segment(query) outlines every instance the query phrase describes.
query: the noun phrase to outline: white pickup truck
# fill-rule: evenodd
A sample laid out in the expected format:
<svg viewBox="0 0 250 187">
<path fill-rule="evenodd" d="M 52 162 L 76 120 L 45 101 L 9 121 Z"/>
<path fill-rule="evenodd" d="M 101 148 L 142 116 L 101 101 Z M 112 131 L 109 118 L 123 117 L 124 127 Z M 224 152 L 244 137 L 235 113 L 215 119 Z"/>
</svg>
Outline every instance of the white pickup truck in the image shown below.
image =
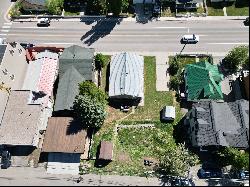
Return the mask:
<svg viewBox="0 0 250 187">
<path fill-rule="evenodd" d="M 191 43 L 195 43 L 199 42 L 199 35 L 191 34 L 193 35 L 184 35 L 181 40 L 181 43 L 185 43 L 186 44 Z"/>
<path fill-rule="evenodd" d="M 50 25 L 50 21 L 49 18 L 42 18 L 38 20 L 37 24 L 38 28 L 40 26 L 44 26 L 48 27 Z"/>
</svg>

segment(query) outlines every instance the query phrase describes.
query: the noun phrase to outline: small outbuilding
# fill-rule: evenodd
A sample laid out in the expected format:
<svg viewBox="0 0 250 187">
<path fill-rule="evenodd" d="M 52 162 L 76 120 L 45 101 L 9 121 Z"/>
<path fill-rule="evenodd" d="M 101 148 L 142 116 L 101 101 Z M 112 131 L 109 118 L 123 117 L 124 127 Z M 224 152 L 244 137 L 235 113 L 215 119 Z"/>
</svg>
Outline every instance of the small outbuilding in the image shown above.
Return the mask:
<svg viewBox="0 0 250 187">
<path fill-rule="evenodd" d="M 162 118 L 161 116 L 162 120 L 167 121 L 173 121 L 175 118 L 175 107 L 173 106 L 165 106 L 162 111 Z"/>
<path fill-rule="evenodd" d="M 102 141 L 100 145 L 100 151 L 98 159 L 100 160 L 104 160 L 111 161 L 113 158 L 113 143 L 108 141 Z"/>
</svg>

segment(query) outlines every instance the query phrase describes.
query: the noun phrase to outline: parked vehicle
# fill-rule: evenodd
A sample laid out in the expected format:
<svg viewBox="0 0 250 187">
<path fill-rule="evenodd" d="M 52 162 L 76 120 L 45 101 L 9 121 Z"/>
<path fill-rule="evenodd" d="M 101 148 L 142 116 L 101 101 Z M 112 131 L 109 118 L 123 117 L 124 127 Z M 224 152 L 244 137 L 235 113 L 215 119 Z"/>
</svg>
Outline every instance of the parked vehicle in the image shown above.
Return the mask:
<svg viewBox="0 0 250 187">
<path fill-rule="evenodd" d="M 249 179 L 249 171 L 245 171 L 241 170 L 242 171 L 235 172 L 235 178 L 240 179 Z"/>
<path fill-rule="evenodd" d="M 175 178 L 177 179 L 173 179 L 171 183 L 171 186 L 195 186 L 194 182 L 190 179 L 184 178 Z"/>
<path fill-rule="evenodd" d="M 0 38 L 0 45 L 3 44 L 4 44 L 4 39 L 2 38 Z"/>
<path fill-rule="evenodd" d="M 6 168 L 10 167 L 11 163 L 11 155 L 9 151 L 5 150 L 2 152 L 1 163 L 1 169 L 8 169 Z"/>
<path fill-rule="evenodd" d="M 198 43 L 199 41 L 199 35 L 191 34 L 193 35 L 184 35 L 181 40 L 181 43 L 187 44 L 194 43 Z"/>
<path fill-rule="evenodd" d="M 38 20 L 37 25 L 38 27 L 43 26 L 49 27 L 48 26 L 50 25 L 50 21 L 49 18 L 42 18 Z"/>
<path fill-rule="evenodd" d="M 34 47 L 34 44 L 28 43 L 20 43 L 21 46 L 26 49 L 32 47 Z"/>
<path fill-rule="evenodd" d="M 247 17 L 243 22 L 245 26 L 249 26 L 249 17 Z"/>
<path fill-rule="evenodd" d="M 222 178 L 223 174 L 221 170 L 222 169 L 201 169 L 203 168 L 199 169 L 198 174 L 197 174 L 199 178 L 203 178 L 201 179 L 208 178 Z"/>
</svg>

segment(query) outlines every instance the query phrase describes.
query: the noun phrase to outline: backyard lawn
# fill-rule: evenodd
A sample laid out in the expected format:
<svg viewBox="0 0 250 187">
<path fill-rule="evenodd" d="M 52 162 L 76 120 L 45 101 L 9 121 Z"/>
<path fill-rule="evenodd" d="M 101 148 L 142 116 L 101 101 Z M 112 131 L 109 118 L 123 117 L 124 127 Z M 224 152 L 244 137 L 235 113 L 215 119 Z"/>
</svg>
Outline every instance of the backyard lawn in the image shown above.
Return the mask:
<svg viewBox="0 0 250 187">
<path fill-rule="evenodd" d="M 91 150 L 91 154 L 92 158 L 96 156 L 98 146 L 102 140 L 105 140 L 114 142 L 114 160 L 106 166 L 101 168 L 95 167 L 94 168 L 95 160 L 83 161 L 91 166 L 87 172 L 101 174 L 109 174 L 132 175 L 145 176 L 145 171 L 151 171 L 154 169 L 148 166 L 144 166 L 143 159 L 145 157 L 151 157 L 152 159 L 159 160 L 158 150 L 163 149 L 166 144 L 164 141 L 173 142 L 174 145 L 173 130 L 174 125 L 181 119 L 182 115 L 180 111 L 179 104 L 174 99 L 174 92 L 156 92 L 156 66 L 155 57 L 144 57 L 144 93 L 145 98 L 144 105 L 135 109 L 134 113 L 122 113 L 119 109 L 115 109 L 109 106 L 108 109 L 108 117 L 100 130 L 94 135 Z M 164 124 L 160 122 L 160 110 L 166 105 L 176 105 L 176 120 L 172 123 Z M 142 123 L 154 124 L 156 128 L 147 128 L 137 129 L 133 128 L 125 129 L 121 129 L 115 134 L 116 125 L 124 124 L 128 125 L 135 124 L 144 124 Z M 101 88 L 105 89 L 106 79 L 105 72 L 107 72 L 107 68 L 104 68 L 102 74 L 103 79 Z"/>
</svg>

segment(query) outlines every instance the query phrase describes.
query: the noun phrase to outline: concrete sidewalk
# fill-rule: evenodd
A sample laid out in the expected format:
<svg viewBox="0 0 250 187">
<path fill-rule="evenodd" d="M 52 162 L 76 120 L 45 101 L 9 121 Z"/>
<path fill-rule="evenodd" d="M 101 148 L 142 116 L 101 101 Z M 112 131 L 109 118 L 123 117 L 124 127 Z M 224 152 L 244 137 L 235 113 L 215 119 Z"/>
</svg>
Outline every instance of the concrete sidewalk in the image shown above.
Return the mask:
<svg viewBox="0 0 250 187">
<path fill-rule="evenodd" d="M 249 16 L 208 16 L 204 17 L 162 17 L 155 19 L 149 20 L 149 22 L 164 21 L 210 21 L 229 20 L 244 20 Z M 92 16 L 94 17 L 88 16 L 77 16 L 73 18 L 71 17 L 67 17 L 63 18 L 55 17 L 51 16 L 52 21 L 72 22 L 97 21 L 97 20 L 102 21 L 117 21 L 118 18 L 109 18 L 111 17 L 108 18 L 104 16 Z M 26 16 L 19 19 L 14 19 L 13 22 L 37 22 L 38 18 L 43 16 L 44 15 L 40 15 L 36 17 L 32 16 Z M 136 18 L 129 17 L 127 18 L 119 18 L 121 20 L 125 22 L 137 22 Z M 43 17 L 47 17 L 49 16 L 45 16 Z"/>
</svg>

